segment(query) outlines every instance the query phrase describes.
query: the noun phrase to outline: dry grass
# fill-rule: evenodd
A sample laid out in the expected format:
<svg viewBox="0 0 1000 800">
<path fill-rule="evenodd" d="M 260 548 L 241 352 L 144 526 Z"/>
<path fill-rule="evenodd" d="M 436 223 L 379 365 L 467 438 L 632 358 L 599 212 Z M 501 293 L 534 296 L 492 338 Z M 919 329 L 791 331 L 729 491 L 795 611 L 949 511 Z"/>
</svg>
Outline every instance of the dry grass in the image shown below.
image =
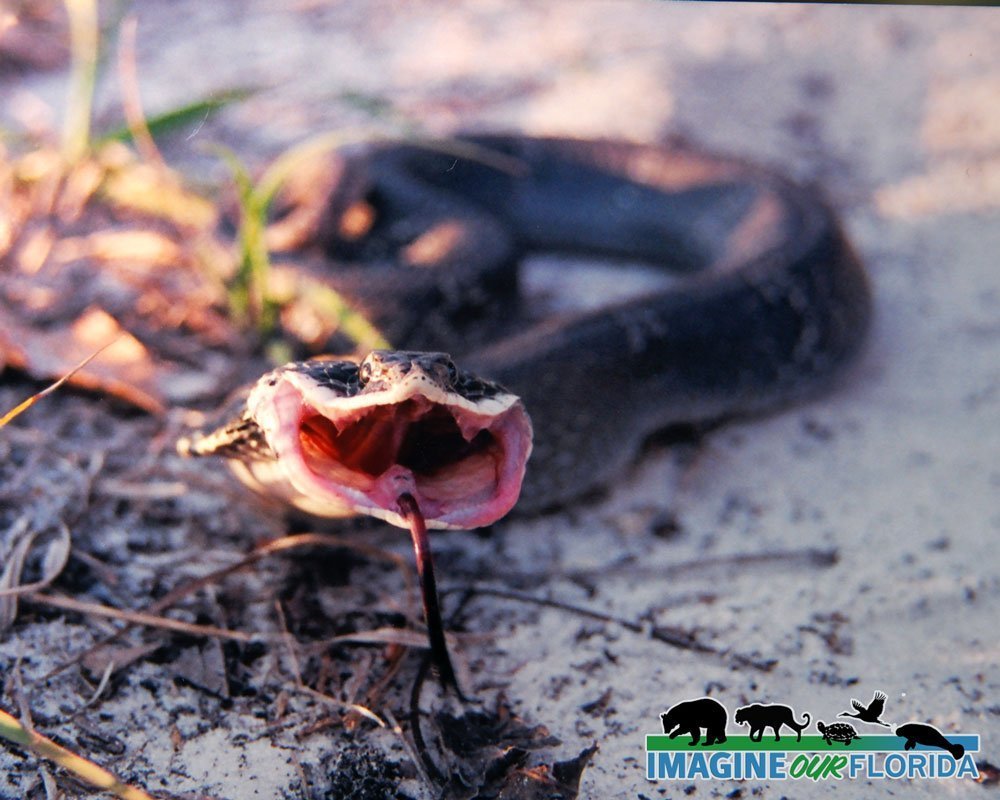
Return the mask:
<svg viewBox="0 0 1000 800">
<path fill-rule="evenodd" d="M 251 323 L 262 337 L 273 333 L 277 303 L 270 298 L 268 254 L 264 240 L 268 208 L 289 166 L 318 152 L 313 142 L 275 164 L 255 187 L 240 168 L 241 232 L 235 244 L 220 233 L 217 204 L 195 192 L 161 158 L 152 133 L 200 113 L 207 105 L 199 102 L 150 121 L 143 115 L 135 68 L 134 21 L 125 21 L 117 66 L 124 90 L 128 135 L 139 151 L 129 149 L 118 134 L 95 141 L 91 133 L 91 111 L 98 42 L 97 8 L 94 0 L 66 0 L 71 59 L 69 104 L 63 134 L 34 142 L 29 149 L 0 148 L 0 306 L 0 360 L 38 377 L 59 377 L 53 384 L 0 412 L 8 453 L 46 437 L 8 426 L 67 381 L 110 394 L 162 415 L 181 372 L 169 365 L 196 358 L 206 346 L 248 351 L 233 344 L 243 335 L 239 322 Z M 298 644 L 289 632 L 250 632 L 166 617 L 164 611 L 271 554 L 306 546 L 347 545 L 317 536 L 292 537 L 263 546 L 237 562 L 182 585 L 142 612 L 50 591 L 72 558 L 102 572 L 107 568 L 84 549 L 74 552 L 67 517 L 86 518 L 86 507 L 52 503 L 34 493 L 9 508 L 18 518 L 0 541 L 0 630 L 14 626 L 20 603 L 35 609 L 57 609 L 75 616 L 118 623 L 120 627 L 88 652 L 110 654 L 90 703 L 98 698 L 115 672 L 129 664 L 110 645 L 139 626 L 194 638 L 284 646 L 294 661 Z M 130 800 L 151 797 L 89 760 L 33 730 L 24 693 L 19 691 L 22 720 L 0 710 L 0 737 L 58 765 L 88 784 Z M 311 685 L 296 670 L 295 690 L 337 711 L 338 719 L 365 719 L 384 727 L 387 723 L 363 703 L 342 701 Z M 37 2 L 0 13 L 0 60 L 11 54 L 12 35 L 48 18 Z M 33 481 L 32 467 L 43 467 L 49 455 L 38 452 L 23 466 L 4 501 L 15 499 L 16 484 Z M 374 632 L 383 646 L 396 646 L 401 655 L 411 643 L 406 633 Z M 377 333 L 341 311 L 352 329 L 372 343 L 382 343 Z M 80 306 L 81 288 L 100 284 L 99 300 Z M 57 791 L 54 776 L 41 768 L 47 794 Z M 147 491 L 131 497 L 136 504 L 155 502 L 157 498 Z M 51 673 L 85 662 L 86 652 Z M 33 581 L 23 578 L 39 563 L 42 575 Z M 100 492 L 90 488 L 85 503 L 100 502 Z M 96 462 L 90 480 L 107 467 Z M 39 503 L 50 507 L 40 515 L 31 506 Z M 154 348 L 168 357 L 162 362 L 152 355 Z M 326 306 L 337 299 L 328 295 L 319 299 Z M 226 309 L 243 312 L 227 320 Z M 135 654 L 152 652 L 141 644 Z M 337 144 L 330 136 L 322 148 Z"/>
</svg>

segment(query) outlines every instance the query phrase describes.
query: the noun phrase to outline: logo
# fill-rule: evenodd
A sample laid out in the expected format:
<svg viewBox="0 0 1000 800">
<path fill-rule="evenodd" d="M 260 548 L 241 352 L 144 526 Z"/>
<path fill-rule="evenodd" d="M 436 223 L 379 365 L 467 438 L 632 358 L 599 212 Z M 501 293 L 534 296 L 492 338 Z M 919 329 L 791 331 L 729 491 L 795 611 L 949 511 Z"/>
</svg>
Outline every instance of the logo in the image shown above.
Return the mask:
<svg viewBox="0 0 1000 800">
<path fill-rule="evenodd" d="M 660 715 L 662 734 L 646 734 L 647 777 L 650 781 L 752 779 L 776 780 L 911 779 L 948 779 L 979 778 L 978 769 L 971 754 L 979 751 L 980 737 L 976 734 L 944 734 L 929 723 L 911 722 L 895 725 L 883 720 L 887 695 L 877 690 L 867 705 L 852 697 L 850 711 L 842 711 L 829 721 L 815 719 L 815 733 L 808 733 L 814 717 L 804 711 L 800 716 L 788 705 L 755 703 L 737 708 L 731 717 L 726 707 L 714 698 L 704 697 L 677 703 Z M 747 733 L 728 735 L 730 718 L 736 728 Z M 862 726 L 861 732 L 856 725 L 876 727 L 875 733 Z M 852 722 L 840 721 L 836 718 L 850 718 Z"/>
</svg>

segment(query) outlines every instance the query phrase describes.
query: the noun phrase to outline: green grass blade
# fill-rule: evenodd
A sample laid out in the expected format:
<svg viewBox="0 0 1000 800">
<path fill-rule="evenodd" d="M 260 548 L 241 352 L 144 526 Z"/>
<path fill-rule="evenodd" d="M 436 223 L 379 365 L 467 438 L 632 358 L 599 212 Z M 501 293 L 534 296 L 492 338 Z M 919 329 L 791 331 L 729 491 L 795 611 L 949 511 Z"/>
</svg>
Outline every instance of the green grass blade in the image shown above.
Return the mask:
<svg viewBox="0 0 1000 800">
<path fill-rule="evenodd" d="M 228 90 L 190 103 L 147 118 L 146 123 L 152 136 L 161 136 L 178 129 L 203 122 L 211 113 L 248 98 L 257 92 L 258 88 L 247 87 Z M 126 125 L 106 133 L 100 138 L 100 142 L 115 141 L 130 142 L 133 135 Z"/>
<path fill-rule="evenodd" d="M 89 146 L 90 130 L 99 38 L 98 17 L 96 0 L 65 0 L 69 21 L 71 44 L 70 92 L 63 134 L 62 149 L 64 158 L 70 163 L 76 162 L 86 154 Z"/>
<path fill-rule="evenodd" d="M 0 738 L 30 750 L 37 755 L 52 761 L 94 787 L 107 791 L 124 800 L 154 800 L 151 796 L 141 789 L 124 783 L 111 773 L 94 763 L 59 745 L 47 738 L 22 726 L 14 717 L 0 710 Z"/>
<path fill-rule="evenodd" d="M 228 298 L 231 315 L 240 323 L 254 325 L 263 336 L 267 334 L 273 321 L 268 321 L 265 307 L 266 286 L 270 265 L 270 261 L 265 239 L 266 222 L 266 208 L 260 207 L 249 171 L 233 151 L 219 144 L 211 148 L 228 165 L 237 189 L 240 212 L 238 239 L 240 250 L 240 260 L 238 270 L 228 289 Z"/>
</svg>

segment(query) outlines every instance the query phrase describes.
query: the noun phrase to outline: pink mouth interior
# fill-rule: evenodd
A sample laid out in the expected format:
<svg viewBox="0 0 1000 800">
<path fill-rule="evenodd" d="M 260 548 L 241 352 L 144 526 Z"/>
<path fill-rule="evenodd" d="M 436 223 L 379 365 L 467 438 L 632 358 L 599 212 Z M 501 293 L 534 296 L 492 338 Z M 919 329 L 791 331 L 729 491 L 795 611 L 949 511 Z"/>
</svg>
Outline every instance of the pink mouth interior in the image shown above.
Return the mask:
<svg viewBox="0 0 1000 800">
<path fill-rule="evenodd" d="M 451 406 L 435 404 L 419 396 L 394 404 L 374 406 L 336 420 L 305 408 L 297 433 L 305 466 L 316 475 L 367 495 L 379 505 L 396 502 L 395 490 L 380 478 L 403 471 L 411 475 L 422 511 L 430 518 L 459 514 L 458 524 L 484 525 L 506 512 L 516 499 L 523 470 L 511 469 L 510 459 L 525 458 L 527 453 L 518 453 L 519 419 L 508 423 L 508 415 L 485 419 Z"/>
</svg>

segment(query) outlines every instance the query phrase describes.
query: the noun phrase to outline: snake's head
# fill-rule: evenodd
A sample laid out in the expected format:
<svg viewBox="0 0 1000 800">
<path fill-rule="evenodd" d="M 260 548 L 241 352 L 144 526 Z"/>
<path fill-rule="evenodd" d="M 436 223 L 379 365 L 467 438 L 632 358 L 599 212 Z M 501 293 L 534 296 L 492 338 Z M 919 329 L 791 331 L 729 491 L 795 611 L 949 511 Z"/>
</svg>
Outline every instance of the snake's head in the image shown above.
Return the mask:
<svg viewBox="0 0 1000 800">
<path fill-rule="evenodd" d="M 505 515 L 517 501 L 531 448 L 532 428 L 521 400 L 501 387 L 459 371 L 446 354 L 375 350 L 359 364 L 348 361 L 317 361 L 288 364 L 265 375 L 251 389 L 241 418 L 218 430 L 183 442 L 178 448 L 189 455 L 226 455 L 239 478 L 255 489 L 284 498 L 302 510 L 320 516 L 372 515 L 404 528 L 409 525 L 399 514 L 398 501 L 403 492 L 414 496 L 430 528 L 473 528 L 490 524 Z"/>
</svg>

